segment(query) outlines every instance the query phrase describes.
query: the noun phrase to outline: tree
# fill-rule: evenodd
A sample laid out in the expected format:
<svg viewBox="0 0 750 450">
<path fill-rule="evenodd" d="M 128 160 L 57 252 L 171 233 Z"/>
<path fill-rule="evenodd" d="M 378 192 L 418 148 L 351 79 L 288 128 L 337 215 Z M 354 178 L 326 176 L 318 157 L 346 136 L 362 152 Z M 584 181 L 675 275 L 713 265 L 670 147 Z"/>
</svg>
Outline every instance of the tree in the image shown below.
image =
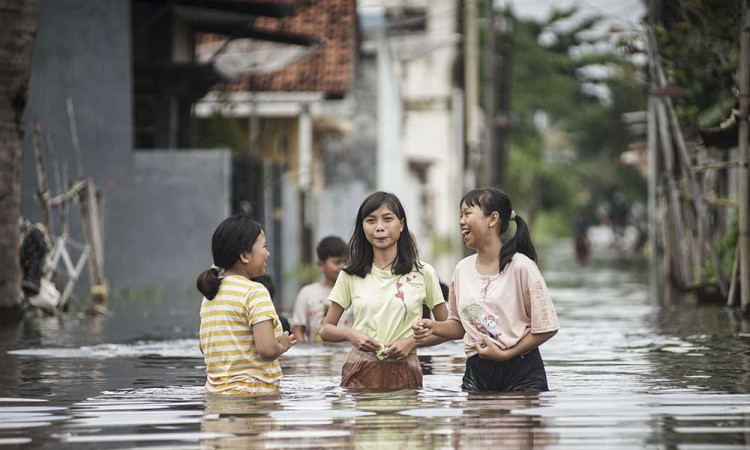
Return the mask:
<svg viewBox="0 0 750 450">
<path fill-rule="evenodd" d="M 640 179 L 633 168 L 614 164 L 616 159 L 634 139 L 621 120 L 621 113 L 642 110 L 646 107 L 642 77 L 621 43 L 612 42 L 614 37 L 603 26 L 607 23 L 600 17 L 579 17 L 577 8 L 554 11 L 549 19 L 543 22 L 519 19 L 514 22 L 514 62 L 511 82 L 513 127 L 511 131 L 507 190 L 538 233 L 560 235 L 570 233 L 570 220 L 577 208 L 586 207 L 591 215 L 595 204 L 612 189 L 622 190 L 630 198 L 645 198 L 645 180 Z M 585 51 L 574 51 L 581 46 L 590 47 Z M 609 93 L 606 98 L 601 96 L 602 91 Z M 594 85 L 601 90 L 589 90 Z"/>
<path fill-rule="evenodd" d="M 21 278 L 18 248 L 18 221 L 20 214 L 20 184 L 22 153 L 24 134 L 24 116 L 29 84 L 31 60 L 40 5 L 40 0 L 0 0 L 0 319 L 19 316 L 21 301 Z"/>
<path fill-rule="evenodd" d="M 689 134 L 703 128 L 715 126 L 730 117 L 731 109 L 737 107 L 736 78 L 738 67 L 738 39 L 742 18 L 741 2 L 720 0 L 664 0 L 651 5 L 651 18 L 664 68 L 673 83 L 688 90 L 691 95 L 675 99 L 675 105 L 683 126 Z"/>
</svg>

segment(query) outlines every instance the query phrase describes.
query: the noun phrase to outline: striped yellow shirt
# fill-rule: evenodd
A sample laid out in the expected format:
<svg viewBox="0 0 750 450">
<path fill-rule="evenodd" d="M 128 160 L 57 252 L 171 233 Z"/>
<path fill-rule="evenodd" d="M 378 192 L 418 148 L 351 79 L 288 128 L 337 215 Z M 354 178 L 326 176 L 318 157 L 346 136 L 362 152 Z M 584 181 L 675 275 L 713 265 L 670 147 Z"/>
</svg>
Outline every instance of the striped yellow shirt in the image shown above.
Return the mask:
<svg viewBox="0 0 750 450">
<path fill-rule="evenodd" d="M 278 360 L 266 361 L 257 353 L 251 326 L 266 320 L 273 320 L 274 333 L 278 339 L 282 333 L 282 328 L 273 304 L 266 288 L 261 284 L 237 275 L 231 275 L 223 279 L 216 297 L 212 300 L 203 299 L 200 312 L 200 342 L 206 365 L 207 381 L 205 386 L 207 392 L 220 393 L 263 394 L 277 392 L 282 371 Z"/>
</svg>

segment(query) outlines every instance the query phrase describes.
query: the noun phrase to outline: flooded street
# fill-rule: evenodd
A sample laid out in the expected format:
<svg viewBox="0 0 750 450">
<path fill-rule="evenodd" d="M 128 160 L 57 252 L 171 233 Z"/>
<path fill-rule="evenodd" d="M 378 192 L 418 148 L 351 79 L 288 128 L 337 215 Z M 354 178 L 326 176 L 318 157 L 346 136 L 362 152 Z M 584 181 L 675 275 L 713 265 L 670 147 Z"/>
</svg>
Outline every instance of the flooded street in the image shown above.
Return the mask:
<svg viewBox="0 0 750 450">
<path fill-rule="evenodd" d="M 603 251 L 585 268 L 576 267 L 567 242 L 540 249 L 541 265 L 561 321 L 561 332 L 542 347 L 551 391 L 543 394 L 468 394 L 459 389 L 465 363 L 460 342 L 419 350 L 425 373 L 424 388 L 416 391 L 353 393 L 338 388 L 341 364 L 348 347 L 298 346 L 280 359 L 285 373 L 280 397 L 257 399 L 206 396 L 203 391 L 204 369 L 196 338 L 198 296 L 160 305 L 158 313 L 144 315 L 138 306 L 113 305 L 117 314 L 111 319 L 74 318 L 35 318 L 17 326 L 0 328 L 0 448 L 53 448 L 382 448 L 389 449 L 446 448 L 593 448 L 750 449 L 750 327 L 719 308 L 678 305 L 663 309 L 649 292 L 647 264 L 616 262 Z"/>
</svg>

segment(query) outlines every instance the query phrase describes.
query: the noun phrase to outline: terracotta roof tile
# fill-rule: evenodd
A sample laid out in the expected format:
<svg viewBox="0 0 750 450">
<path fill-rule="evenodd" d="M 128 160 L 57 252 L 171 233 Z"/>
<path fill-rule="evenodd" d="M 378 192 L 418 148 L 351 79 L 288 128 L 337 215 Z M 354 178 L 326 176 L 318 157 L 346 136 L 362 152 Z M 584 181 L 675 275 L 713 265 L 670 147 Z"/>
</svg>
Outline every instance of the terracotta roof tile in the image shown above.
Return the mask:
<svg viewBox="0 0 750 450">
<path fill-rule="evenodd" d="M 322 41 L 320 48 L 313 53 L 281 70 L 271 73 L 244 76 L 241 81 L 225 88 L 234 91 L 309 91 L 324 92 L 330 95 L 339 95 L 348 91 L 352 83 L 356 46 L 356 29 L 357 23 L 356 0 L 316 0 L 302 3 L 293 16 L 282 18 L 258 17 L 252 25 L 256 29 L 269 32 L 283 31 L 288 33 L 308 35 Z"/>
</svg>

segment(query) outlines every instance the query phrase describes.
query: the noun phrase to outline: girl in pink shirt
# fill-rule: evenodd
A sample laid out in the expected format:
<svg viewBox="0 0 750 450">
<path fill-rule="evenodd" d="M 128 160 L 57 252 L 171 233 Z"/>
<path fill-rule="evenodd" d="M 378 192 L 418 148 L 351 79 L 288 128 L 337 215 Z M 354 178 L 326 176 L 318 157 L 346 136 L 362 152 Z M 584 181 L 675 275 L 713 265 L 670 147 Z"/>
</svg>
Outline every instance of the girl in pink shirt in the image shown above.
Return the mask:
<svg viewBox="0 0 750 450">
<path fill-rule="evenodd" d="M 451 282 L 449 296 L 449 319 L 442 322 L 424 319 L 414 326 L 415 338 L 418 342 L 433 334 L 448 339 L 463 339 L 467 359 L 462 389 L 472 391 L 514 391 L 531 392 L 548 391 L 548 386 L 544 366 L 538 347 L 557 333 L 559 323 L 552 301 L 543 278 L 536 264 L 537 256 L 525 221 L 512 210 L 510 198 L 496 187 L 473 190 L 464 195 L 460 203 L 460 227 L 466 246 L 477 251 L 474 255 L 466 257 L 457 264 Z M 508 230 L 511 221 L 516 221 L 516 232 L 512 238 L 500 239 Z"/>
</svg>

